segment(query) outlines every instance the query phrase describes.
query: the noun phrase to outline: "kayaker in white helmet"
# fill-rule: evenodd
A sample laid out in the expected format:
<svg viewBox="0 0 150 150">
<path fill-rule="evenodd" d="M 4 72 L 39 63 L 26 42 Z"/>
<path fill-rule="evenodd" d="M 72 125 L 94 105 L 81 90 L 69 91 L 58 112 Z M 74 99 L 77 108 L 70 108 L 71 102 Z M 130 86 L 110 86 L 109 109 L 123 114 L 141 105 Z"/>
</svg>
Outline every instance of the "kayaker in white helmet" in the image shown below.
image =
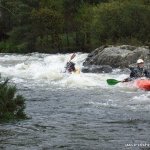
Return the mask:
<svg viewBox="0 0 150 150">
<path fill-rule="evenodd" d="M 129 69 L 131 70 L 130 77 L 123 80 L 123 82 L 127 82 L 132 80 L 135 79 L 143 77 L 150 78 L 150 72 L 144 68 L 144 60 L 142 59 L 138 59 L 137 62 L 137 67 L 131 68 Z"/>
</svg>

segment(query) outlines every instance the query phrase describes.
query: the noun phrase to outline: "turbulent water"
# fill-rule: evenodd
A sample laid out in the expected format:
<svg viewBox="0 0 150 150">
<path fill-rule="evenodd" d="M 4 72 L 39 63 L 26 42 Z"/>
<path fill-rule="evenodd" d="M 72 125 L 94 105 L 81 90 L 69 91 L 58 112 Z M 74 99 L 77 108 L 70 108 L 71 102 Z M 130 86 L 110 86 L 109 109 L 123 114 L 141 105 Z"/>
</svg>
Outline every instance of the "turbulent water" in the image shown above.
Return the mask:
<svg viewBox="0 0 150 150">
<path fill-rule="evenodd" d="M 0 150 L 52 150 L 60 150 L 107 150 L 112 149 L 116 150 L 125 149 L 135 149 L 150 148 L 150 138 L 149 134 L 150 122 L 150 92 L 142 91 L 137 89 L 130 84 L 122 84 L 120 83 L 114 86 L 108 86 L 105 79 L 112 78 L 120 80 L 128 76 L 128 74 L 123 72 L 120 70 L 114 70 L 112 73 L 106 74 L 83 73 L 79 74 L 67 74 L 63 73 L 65 64 L 70 58 L 71 54 L 61 55 L 63 54 L 51 55 L 47 54 L 31 53 L 33 54 L 23 55 L 11 54 L 13 55 L 3 54 L 0 55 L 0 72 L 3 77 L 7 76 L 11 79 L 10 82 L 16 85 L 19 90 L 18 92 L 26 98 L 26 114 L 32 118 L 30 119 L 13 123 L 0 124 Z M 76 64 L 78 68 L 82 69 L 82 64 L 87 55 L 87 54 L 78 53 L 76 57 L 73 60 Z"/>
</svg>

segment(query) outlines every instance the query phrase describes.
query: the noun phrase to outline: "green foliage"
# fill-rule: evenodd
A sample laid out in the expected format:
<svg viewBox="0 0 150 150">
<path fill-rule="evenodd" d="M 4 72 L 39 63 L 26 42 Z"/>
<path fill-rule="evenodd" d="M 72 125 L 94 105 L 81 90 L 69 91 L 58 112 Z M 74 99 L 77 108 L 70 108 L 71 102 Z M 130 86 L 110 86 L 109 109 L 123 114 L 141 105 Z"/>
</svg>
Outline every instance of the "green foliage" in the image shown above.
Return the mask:
<svg viewBox="0 0 150 150">
<path fill-rule="evenodd" d="M 36 34 L 42 37 L 47 34 L 48 36 L 48 34 L 52 34 L 54 32 L 60 32 L 61 30 L 62 19 L 60 14 L 59 14 L 55 11 L 53 11 L 49 9 L 45 8 L 42 8 L 38 10 L 34 10 L 31 12 L 31 16 L 32 24 L 35 28 L 37 30 L 34 32 L 38 33 Z"/>
<path fill-rule="evenodd" d="M 6 121 L 19 119 L 23 119 L 27 118 L 24 112 L 25 106 L 25 100 L 21 95 L 17 95 L 16 93 L 17 91 L 16 87 L 8 84 L 9 79 L 2 79 L 0 76 L 0 122 L 2 121 Z"/>
<path fill-rule="evenodd" d="M 147 6 L 139 3 L 134 3 L 126 1 L 124 3 L 120 3 L 119 1 L 115 2 L 112 2 L 107 4 L 99 5 L 98 6 L 94 8 L 96 18 L 94 22 L 96 24 L 92 27 L 97 29 L 97 39 L 99 39 L 99 41 L 103 43 L 107 43 L 108 40 L 112 40 L 112 43 L 117 43 L 117 41 L 124 38 L 133 39 L 133 38 L 144 43 L 145 40 L 149 39 L 150 35 L 149 25 L 150 21 L 150 7 Z"/>
<path fill-rule="evenodd" d="M 16 44 L 13 43 L 9 41 L 3 41 L 1 42 L 0 43 L 0 52 L 3 53 L 7 53 L 18 52 L 19 50 L 17 48 Z"/>
<path fill-rule="evenodd" d="M 0 3 L 1 12 L 0 23 L 0 52 L 18 52 L 20 53 L 35 52 L 33 51 L 52 53 L 74 50 L 86 51 L 94 48 L 103 44 L 123 44 L 146 45 L 150 43 L 150 31 L 149 27 L 150 21 L 150 0 L 56 0 L 14 0 L 16 1 L 8 0 L 1 0 Z"/>
<path fill-rule="evenodd" d="M 57 11 L 48 9 L 49 8 L 41 8 L 38 10 L 34 10 L 31 12 L 32 28 L 32 32 L 34 36 L 35 38 L 36 36 L 36 44 L 35 48 L 40 51 L 40 49 L 42 50 L 46 48 L 46 49 L 55 48 L 53 49 L 59 48 L 60 42 L 61 44 L 60 35 L 59 35 L 62 31 L 62 27 L 63 21 L 62 17 Z"/>
</svg>

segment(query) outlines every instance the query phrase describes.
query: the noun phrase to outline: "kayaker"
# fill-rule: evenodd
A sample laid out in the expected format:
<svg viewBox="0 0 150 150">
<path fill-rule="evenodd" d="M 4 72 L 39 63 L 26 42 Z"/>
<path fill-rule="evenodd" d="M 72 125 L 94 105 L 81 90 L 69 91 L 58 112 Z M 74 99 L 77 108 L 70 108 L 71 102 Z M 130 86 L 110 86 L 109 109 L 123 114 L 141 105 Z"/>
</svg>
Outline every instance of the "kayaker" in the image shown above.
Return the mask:
<svg viewBox="0 0 150 150">
<path fill-rule="evenodd" d="M 69 72 L 70 73 L 75 71 L 76 70 L 75 67 L 75 63 L 74 63 L 70 61 L 71 62 L 67 62 L 66 67 L 65 67 L 67 72 Z"/>
<path fill-rule="evenodd" d="M 137 67 L 131 68 L 129 69 L 131 70 L 130 77 L 127 78 L 122 81 L 124 82 L 133 81 L 131 80 L 139 78 L 143 77 L 150 78 L 150 72 L 144 68 L 144 61 L 142 59 L 138 59 L 137 62 Z"/>
<path fill-rule="evenodd" d="M 75 67 L 75 63 L 74 63 L 70 61 L 71 62 L 67 62 L 66 67 L 65 66 L 66 70 L 65 73 L 67 71 L 69 73 L 73 73 L 80 74 L 80 69 L 79 69 Z"/>
</svg>

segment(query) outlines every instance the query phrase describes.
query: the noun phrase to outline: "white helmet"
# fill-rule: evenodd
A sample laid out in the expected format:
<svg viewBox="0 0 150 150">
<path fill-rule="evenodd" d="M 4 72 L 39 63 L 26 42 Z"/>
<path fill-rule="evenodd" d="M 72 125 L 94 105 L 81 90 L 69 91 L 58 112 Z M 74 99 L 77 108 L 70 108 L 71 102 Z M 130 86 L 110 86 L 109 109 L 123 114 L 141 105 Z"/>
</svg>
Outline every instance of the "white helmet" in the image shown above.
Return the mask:
<svg viewBox="0 0 150 150">
<path fill-rule="evenodd" d="M 138 59 L 137 62 L 137 64 L 142 63 L 143 63 L 145 62 L 141 59 Z"/>
</svg>

